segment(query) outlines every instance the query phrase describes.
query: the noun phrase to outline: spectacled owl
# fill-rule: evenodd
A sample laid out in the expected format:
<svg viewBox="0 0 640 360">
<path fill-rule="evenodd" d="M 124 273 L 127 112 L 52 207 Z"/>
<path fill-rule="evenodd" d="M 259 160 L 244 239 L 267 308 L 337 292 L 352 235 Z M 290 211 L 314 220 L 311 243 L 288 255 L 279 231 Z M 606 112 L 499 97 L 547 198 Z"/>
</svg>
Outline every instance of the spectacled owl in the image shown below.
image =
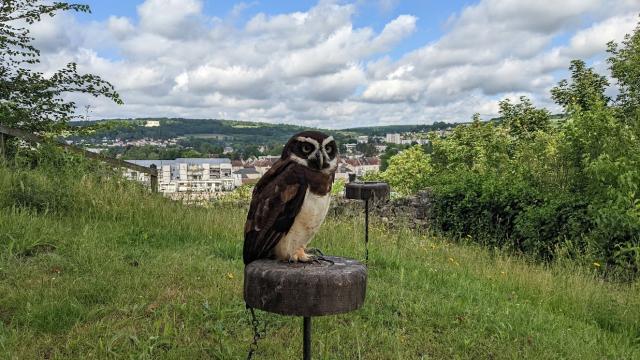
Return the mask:
<svg viewBox="0 0 640 360">
<path fill-rule="evenodd" d="M 246 265 L 257 259 L 274 257 L 279 260 L 293 262 L 310 262 L 314 260 L 314 256 L 306 252 L 306 248 L 325 219 L 330 204 L 330 192 L 338 162 L 338 149 L 333 137 L 317 131 L 304 131 L 293 136 L 285 146 L 281 156 L 257 183 L 253 190 L 251 203 L 244 229 L 243 261 Z"/>
</svg>

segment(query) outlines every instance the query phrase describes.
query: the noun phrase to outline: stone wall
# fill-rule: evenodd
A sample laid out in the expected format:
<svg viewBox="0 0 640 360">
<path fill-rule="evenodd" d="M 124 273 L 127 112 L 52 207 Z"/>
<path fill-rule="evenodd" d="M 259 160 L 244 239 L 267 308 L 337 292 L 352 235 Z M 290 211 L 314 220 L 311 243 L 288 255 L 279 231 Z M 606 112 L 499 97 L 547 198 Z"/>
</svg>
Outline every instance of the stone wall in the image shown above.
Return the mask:
<svg viewBox="0 0 640 360">
<path fill-rule="evenodd" d="M 370 211 L 371 215 L 377 217 L 383 222 L 392 226 L 395 225 L 406 224 L 412 228 L 418 228 L 425 229 L 429 227 L 432 210 L 432 193 L 428 190 L 424 190 L 419 192 L 414 196 L 403 198 L 394 199 L 384 202 L 374 202 L 370 204 Z M 364 212 L 364 201 L 341 198 L 333 198 L 329 214 L 336 217 L 355 216 Z"/>
</svg>

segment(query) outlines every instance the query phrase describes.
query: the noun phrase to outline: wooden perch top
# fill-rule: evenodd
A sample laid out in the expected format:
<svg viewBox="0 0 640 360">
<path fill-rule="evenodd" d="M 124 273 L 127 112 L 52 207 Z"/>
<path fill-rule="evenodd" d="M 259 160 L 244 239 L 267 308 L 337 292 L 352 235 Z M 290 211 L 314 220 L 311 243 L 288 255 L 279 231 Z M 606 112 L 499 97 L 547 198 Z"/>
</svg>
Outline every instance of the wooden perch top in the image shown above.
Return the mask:
<svg viewBox="0 0 640 360">
<path fill-rule="evenodd" d="M 355 260 L 337 257 L 327 256 L 334 264 L 323 262 L 319 264 L 287 263 L 275 260 L 263 259 L 252 262 L 245 267 L 244 290 L 244 299 L 248 306 L 266 311 L 287 315 L 304 316 L 321 316 L 348 312 L 360 308 L 364 303 L 366 290 L 367 272 L 366 266 Z"/>
</svg>

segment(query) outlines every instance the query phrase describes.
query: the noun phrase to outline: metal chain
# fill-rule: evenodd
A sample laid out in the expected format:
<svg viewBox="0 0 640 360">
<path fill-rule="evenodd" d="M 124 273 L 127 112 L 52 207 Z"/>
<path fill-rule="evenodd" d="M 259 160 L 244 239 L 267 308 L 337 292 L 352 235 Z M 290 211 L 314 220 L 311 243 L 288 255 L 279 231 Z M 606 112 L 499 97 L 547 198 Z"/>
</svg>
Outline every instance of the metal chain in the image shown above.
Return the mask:
<svg viewBox="0 0 640 360">
<path fill-rule="evenodd" d="M 252 307 L 246 307 L 249 309 L 251 316 L 251 322 L 254 334 L 252 342 L 249 347 L 248 355 L 247 356 L 247 360 L 251 360 L 258 347 L 258 341 L 266 334 L 266 330 L 267 324 L 265 320 L 263 328 L 263 334 L 260 333 L 259 326 L 259 322 Z"/>
</svg>

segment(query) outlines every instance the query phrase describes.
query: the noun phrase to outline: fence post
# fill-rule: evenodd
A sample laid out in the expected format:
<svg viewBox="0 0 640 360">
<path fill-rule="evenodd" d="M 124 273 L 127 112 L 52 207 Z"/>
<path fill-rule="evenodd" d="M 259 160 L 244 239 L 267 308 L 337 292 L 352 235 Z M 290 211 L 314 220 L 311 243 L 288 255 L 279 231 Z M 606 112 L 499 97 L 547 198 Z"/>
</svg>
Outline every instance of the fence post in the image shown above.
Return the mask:
<svg viewBox="0 0 640 360">
<path fill-rule="evenodd" d="M 155 164 L 151 164 L 150 167 L 152 171 L 151 172 L 150 177 L 151 189 L 153 193 L 157 193 L 158 191 L 158 178 L 157 167 Z"/>
<path fill-rule="evenodd" d="M 7 160 L 7 154 L 6 156 L 7 150 L 7 143 L 8 137 L 5 133 L 0 133 L 0 161 L 4 161 L 3 162 Z"/>
</svg>

